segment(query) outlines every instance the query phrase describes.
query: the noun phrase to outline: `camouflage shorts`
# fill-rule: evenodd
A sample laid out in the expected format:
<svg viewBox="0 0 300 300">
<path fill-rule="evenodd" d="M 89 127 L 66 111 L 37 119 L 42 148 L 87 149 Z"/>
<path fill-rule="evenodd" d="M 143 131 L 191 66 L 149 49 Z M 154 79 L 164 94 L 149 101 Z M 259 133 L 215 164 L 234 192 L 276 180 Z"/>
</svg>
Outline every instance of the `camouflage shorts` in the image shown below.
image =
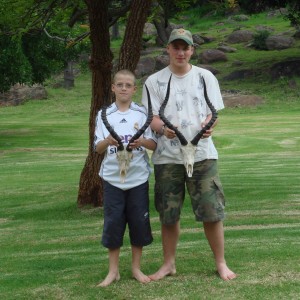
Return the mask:
<svg viewBox="0 0 300 300">
<path fill-rule="evenodd" d="M 156 165 L 154 166 L 155 174 L 155 206 L 160 215 L 160 219 L 163 224 L 175 224 L 180 218 L 181 211 L 185 195 L 185 187 L 190 195 L 193 210 L 195 215 L 196 221 L 213 222 L 223 220 L 225 216 L 224 215 L 225 199 L 223 190 L 218 173 L 217 164 L 217 160 L 205 160 L 194 164 L 194 171 L 192 177 L 187 177 L 184 166 L 179 164 L 170 164 Z"/>
</svg>

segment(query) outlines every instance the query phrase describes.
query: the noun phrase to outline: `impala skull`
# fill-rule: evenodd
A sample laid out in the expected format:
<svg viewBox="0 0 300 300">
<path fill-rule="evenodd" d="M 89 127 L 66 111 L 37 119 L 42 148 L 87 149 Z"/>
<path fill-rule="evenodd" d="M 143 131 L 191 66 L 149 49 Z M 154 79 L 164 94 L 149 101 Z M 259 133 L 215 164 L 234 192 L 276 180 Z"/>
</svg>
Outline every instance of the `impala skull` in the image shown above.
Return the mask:
<svg viewBox="0 0 300 300">
<path fill-rule="evenodd" d="M 183 158 L 184 165 L 187 173 L 188 177 L 192 177 L 193 172 L 194 158 L 195 158 L 196 146 L 192 144 L 190 142 L 186 145 L 181 145 L 181 148 L 180 148 Z"/>
<path fill-rule="evenodd" d="M 181 148 L 180 148 L 182 155 L 183 162 L 187 173 L 188 177 L 192 177 L 193 173 L 194 157 L 195 159 L 196 148 L 199 141 L 203 135 L 215 122 L 217 118 L 217 112 L 212 104 L 209 99 L 207 93 L 206 85 L 203 77 L 201 75 L 200 79 L 202 82 L 204 90 L 204 94 L 205 100 L 212 113 L 212 116 L 210 120 L 195 136 L 189 143 L 181 132 L 173 125 L 172 125 L 164 115 L 164 111 L 166 106 L 169 99 L 170 91 L 171 75 L 169 80 L 165 99 L 161 106 L 159 111 L 159 115 L 161 119 L 165 124 L 169 128 L 173 130 L 178 138 L 181 144 Z"/>
<path fill-rule="evenodd" d="M 117 152 L 117 159 L 119 164 L 120 174 L 120 182 L 124 184 L 125 180 L 130 163 L 131 159 L 132 161 L 133 154 L 131 151 L 121 150 Z"/>
</svg>

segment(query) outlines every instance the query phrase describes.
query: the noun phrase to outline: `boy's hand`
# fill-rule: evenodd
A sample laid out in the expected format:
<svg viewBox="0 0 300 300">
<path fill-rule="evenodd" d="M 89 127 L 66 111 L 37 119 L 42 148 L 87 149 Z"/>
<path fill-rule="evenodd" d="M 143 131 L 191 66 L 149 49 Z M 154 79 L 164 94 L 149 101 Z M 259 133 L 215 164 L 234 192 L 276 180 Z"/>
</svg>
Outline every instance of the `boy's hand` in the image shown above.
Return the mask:
<svg viewBox="0 0 300 300">
<path fill-rule="evenodd" d="M 213 132 L 213 129 L 211 128 L 207 130 L 206 131 L 203 135 L 202 138 L 207 138 L 211 136 Z M 201 124 L 202 128 L 206 126 L 207 124 L 207 122 L 202 122 Z"/>
<path fill-rule="evenodd" d="M 116 146 L 117 147 L 119 145 L 117 141 L 110 135 L 106 138 L 106 140 L 109 146 Z"/>
<path fill-rule="evenodd" d="M 140 147 L 144 145 L 143 144 L 144 138 L 141 137 L 135 140 L 131 143 L 130 143 L 129 147 L 132 149 L 135 149 Z"/>
</svg>

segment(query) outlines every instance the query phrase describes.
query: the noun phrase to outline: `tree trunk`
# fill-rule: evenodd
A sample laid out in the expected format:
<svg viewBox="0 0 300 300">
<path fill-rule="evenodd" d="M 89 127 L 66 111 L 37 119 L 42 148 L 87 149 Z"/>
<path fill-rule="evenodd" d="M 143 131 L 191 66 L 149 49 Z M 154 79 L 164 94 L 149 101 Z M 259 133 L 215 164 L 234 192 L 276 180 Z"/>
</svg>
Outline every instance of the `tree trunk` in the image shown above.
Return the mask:
<svg viewBox="0 0 300 300">
<path fill-rule="evenodd" d="M 92 99 L 89 123 L 89 150 L 84 167 L 81 173 L 79 186 L 78 201 L 77 199 L 78 206 L 90 205 L 97 206 L 102 206 L 103 199 L 102 190 L 103 192 L 102 182 L 98 174 L 103 157 L 97 154 L 94 150 L 94 135 L 96 116 L 99 110 L 105 104 L 110 103 L 112 60 L 113 57 L 110 48 L 108 9 L 109 0 L 85 0 L 88 8 L 90 26 L 92 49 L 90 66 L 92 71 Z M 141 0 L 133 0 L 124 38 L 121 49 L 118 69 L 127 69 L 134 71 L 140 58 L 141 42 L 144 27 L 151 3 L 151 0 L 139 1 Z"/>
<path fill-rule="evenodd" d="M 88 155 L 86 159 L 85 165 L 81 173 L 79 185 L 79 189 L 77 202 L 79 206 L 88 205 L 101 206 L 103 201 L 102 190 L 102 182 L 98 174 L 103 157 L 102 155 L 98 155 L 94 150 L 94 135 L 96 116 L 100 108 L 105 104 L 110 103 L 111 74 L 112 66 L 112 60 L 113 56 L 110 48 L 110 44 L 108 12 L 108 8 L 109 0 L 85 0 L 88 8 L 90 27 L 90 36 L 92 47 L 90 65 L 92 73 L 92 96 L 89 123 L 89 144 Z"/>
<path fill-rule="evenodd" d="M 156 4 L 156 13 L 153 20 L 153 23 L 157 31 L 157 34 L 156 43 L 161 46 L 165 46 L 167 43 L 169 36 L 170 32 L 169 27 L 169 23 L 167 18 L 166 17 L 165 12 L 162 6 L 160 6 L 157 2 Z"/>
<path fill-rule="evenodd" d="M 146 0 L 142 1 L 138 0 L 133 0 L 130 12 L 128 19 L 125 33 L 123 42 L 121 47 L 119 60 L 118 69 L 128 69 L 134 72 L 136 68 L 138 62 L 140 58 L 141 44 L 144 27 L 147 17 L 150 12 L 151 0 Z"/>
</svg>

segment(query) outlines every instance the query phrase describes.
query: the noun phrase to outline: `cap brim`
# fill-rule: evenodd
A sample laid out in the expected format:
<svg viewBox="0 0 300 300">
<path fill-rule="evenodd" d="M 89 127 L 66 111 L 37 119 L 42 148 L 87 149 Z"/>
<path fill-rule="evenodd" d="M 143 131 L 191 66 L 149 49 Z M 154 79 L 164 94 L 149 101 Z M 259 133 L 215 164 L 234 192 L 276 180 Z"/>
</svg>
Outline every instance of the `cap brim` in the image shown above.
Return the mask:
<svg viewBox="0 0 300 300">
<path fill-rule="evenodd" d="M 193 42 L 190 41 L 190 40 L 183 37 L 178 37 L 171 39 L 168 41 L 168 45 L 169 44 L 176 40 L 182 40 L 188 44 L 189 45 L 193 46 Z"/>
</svg>

